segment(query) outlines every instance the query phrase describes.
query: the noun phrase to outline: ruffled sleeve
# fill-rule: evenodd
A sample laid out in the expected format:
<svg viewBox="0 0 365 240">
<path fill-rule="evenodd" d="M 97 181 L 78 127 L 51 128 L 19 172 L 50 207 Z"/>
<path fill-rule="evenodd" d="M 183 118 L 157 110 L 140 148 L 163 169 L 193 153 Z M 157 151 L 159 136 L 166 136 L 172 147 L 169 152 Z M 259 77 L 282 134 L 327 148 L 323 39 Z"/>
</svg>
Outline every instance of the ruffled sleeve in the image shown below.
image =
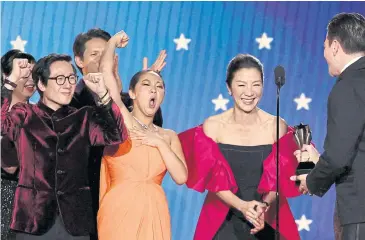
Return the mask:
<svg viewBox="0 0 365 240">
<path fill-rule="evenodd" d="M 182 147 L 189 172 L 188 179 L 186 185 L 190 188 L 200 192 L 207 190 L 211 192 L 216 192 L 226 190 L 231 190 L 232 192 L 236 192 L 237 188 L 233 173 L 224 157 L 221 153 L 217 144 L 210 138 L 204 134 L 202 126 L 200 126 L 193 128 L 179 134 L 179 137 Z"/>
</svg>

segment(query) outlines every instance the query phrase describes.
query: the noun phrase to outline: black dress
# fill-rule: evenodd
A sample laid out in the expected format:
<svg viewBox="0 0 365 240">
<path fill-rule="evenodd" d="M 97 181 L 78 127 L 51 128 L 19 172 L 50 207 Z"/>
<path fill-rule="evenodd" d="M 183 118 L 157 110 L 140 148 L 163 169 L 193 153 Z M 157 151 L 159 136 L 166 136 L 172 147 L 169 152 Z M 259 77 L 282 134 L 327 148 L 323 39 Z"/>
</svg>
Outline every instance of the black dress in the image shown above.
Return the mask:
<svg viewBox="0 0 365 240">
<path fill-rule="evenodd" d="M 262 201 L 262 196 L 257 191 L 263 171 L 263 162 L 272 151 L 272 145 L 246 146 L 241 146 L 219 143 L 219 148 L 232 169 L 234 176 L 238 186 L 238 190 L 236 194 L 240 199 L 247 201 L 253 201 L 251 200 Z M 241 212 L 235 209 L 231 208 L 227 215 L 225 220 L 213 239 L 216 240 L 260 240 L 268 240 L 275 239 L 275 230 L 266 223 L 264 229 L 255 235 L 250 234 L 250 230 L 253 228 L 252 224 L 247 221 Z"/>
<path fill-rule="evenodd" d="M 10 230 L 10 224 L 13 206 L 13 202 L 15 190 L 17 185 L 17 181 L 16 174 L 11 175 L 7 173 L 2 169 L 1 170 L 1 239 L 4 240 L 11 240 L 15 239 L 15 233 Z"/>
</svg>

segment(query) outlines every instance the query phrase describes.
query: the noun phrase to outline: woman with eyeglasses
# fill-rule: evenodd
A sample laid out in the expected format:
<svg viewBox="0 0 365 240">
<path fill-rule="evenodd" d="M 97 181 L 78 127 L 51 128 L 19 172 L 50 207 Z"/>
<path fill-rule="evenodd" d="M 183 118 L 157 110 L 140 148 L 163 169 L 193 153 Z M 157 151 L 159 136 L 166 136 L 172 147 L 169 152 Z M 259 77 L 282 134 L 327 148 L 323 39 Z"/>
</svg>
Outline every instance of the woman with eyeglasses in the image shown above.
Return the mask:
<svg viewBox="0 0 365 240">
<path fill-rule="evenodd" d="M 2 160 L 1 169 L 1 239 L 11 240 L 16 238 L 14 232 L 10 231 L 9 226 L 11 219 L 13 201 L 15 189 L 17 185 L 17 161 L 18 163 L 17 153 L 13 142 L 11 142 L 7 137 L 1 138 L 1 159 L 8 159 L 7 163 L 12 162 L 15 164 L 6 164 Z M 10 50 L 1 57 L 1 81 L 2 85 L 7 82 L 9 77 L 11 78 L 13 69 L 14 59 L 24 59 L 28 61 L 29 65 L 29 72 L 23 78 L 14 90 L 12 94 L 12 98 L 10 108 L 18 103 L 29 103 L 29 99 L 34 93 L 36 89 L 31 74 L 31 69 L 34 65 L 35 61 L 34 57 L 30 54 L 24 53 L 19 50 Z"/>
</svg>

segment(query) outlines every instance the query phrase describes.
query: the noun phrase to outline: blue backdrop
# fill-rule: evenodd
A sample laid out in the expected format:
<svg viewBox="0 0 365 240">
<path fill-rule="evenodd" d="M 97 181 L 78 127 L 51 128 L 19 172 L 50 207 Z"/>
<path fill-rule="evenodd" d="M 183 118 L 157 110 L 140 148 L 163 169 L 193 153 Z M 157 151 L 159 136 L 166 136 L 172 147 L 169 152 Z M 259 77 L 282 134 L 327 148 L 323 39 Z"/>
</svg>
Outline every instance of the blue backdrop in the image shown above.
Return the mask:
<svg viewBox="0 0 365 240">
<path fill-rule="evenodd" d="M 229 60 L 239 53 L 249 53 L 255 55 L 265 64 L 265 88 L 260 107 L 269 112 L 275 114 L 275 95 L 276 91 L 273 78 L 273 70 L 279 63 L 287 69 L 287 84 L 282 88 L 281 107 L 281 115 L 289 124 L 294 125 L 302 122 L 310 124 L 316 144 L 321 152 L 325 134 L 327 97 L 334 81 L 328 74 L 327 66 L 323 56 L 323 45 L 328 21 L 336 14 L 344 11 L 365 13 L 365 3 L 361 2 L 119 2 L 1 2 L 1 54 L 12 48 L 21 48 L 39 58 L 52 52 L 72 54 L 72 45 L 76 34 L 97 26 L 113 34 L 122 29 L 128 33 L 130 40 L 128 47 L 119 51 L 120 60 L 119 67 L 124 89 L 128 88 L 129 80 L 134 73 L 142 68 L 142 57 L 147 56 L 152 64 L 161 49 L 166 49 L 168 54 L 167 65 L 163 73 L 167 88 L 167 94 L 163 105 L 164 127 L 180 132 L 203 122 L 206 118 L 232 106 L 233 102 L 227 92 L 225 85 L 225 71 Z M 303 196 L 290 200 L 290 205 L 298 225 L 302 239 L 334 240 L 332 223 L 335 194 L 332 188 L 323 198 Z M 205 195 L 188 190 L 185 186 L 176 186 L 168 175 L 163 184 L 168 198 L 172 219 L 173 240 L 191 240 Z M 213 102 L 220 94 L 223 99 Z M 35 95 L 32 100 L 37 101 L 39 97 Z"/>
</svg>

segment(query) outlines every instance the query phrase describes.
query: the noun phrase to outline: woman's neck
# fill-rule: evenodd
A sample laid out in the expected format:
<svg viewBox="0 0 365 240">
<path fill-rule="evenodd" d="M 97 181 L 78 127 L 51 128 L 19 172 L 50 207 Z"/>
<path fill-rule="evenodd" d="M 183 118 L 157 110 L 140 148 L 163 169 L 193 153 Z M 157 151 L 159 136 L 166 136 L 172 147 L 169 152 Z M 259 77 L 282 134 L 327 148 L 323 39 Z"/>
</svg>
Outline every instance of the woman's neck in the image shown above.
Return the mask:
<svg viewBox="0 0 365 240">
<path fill-rule="evenodd" d="M 245 112 L 237 107 L 234 107 L 233 109 L 232 118 L 235 123 L 242 125 L 251 125 L 259 122 L 260 120 L 260 118 L 259 113 L 260 109 L 256 107 L 255 109 L 250 112 L 249 113 Z"/>
<path fill-rule="evenodd" d="M 153 124 L 153 115 L 152 117 L 148 116 L 146 116 L 141 112 L 137 110 L 134 110 L 137 108 L 134 108 L 133 112 L 132 110 L 132 115 L 136 120 L 137 118 L 137 121 L 147 126 L 147 127 L 151 127 Z"/>
</svg>

